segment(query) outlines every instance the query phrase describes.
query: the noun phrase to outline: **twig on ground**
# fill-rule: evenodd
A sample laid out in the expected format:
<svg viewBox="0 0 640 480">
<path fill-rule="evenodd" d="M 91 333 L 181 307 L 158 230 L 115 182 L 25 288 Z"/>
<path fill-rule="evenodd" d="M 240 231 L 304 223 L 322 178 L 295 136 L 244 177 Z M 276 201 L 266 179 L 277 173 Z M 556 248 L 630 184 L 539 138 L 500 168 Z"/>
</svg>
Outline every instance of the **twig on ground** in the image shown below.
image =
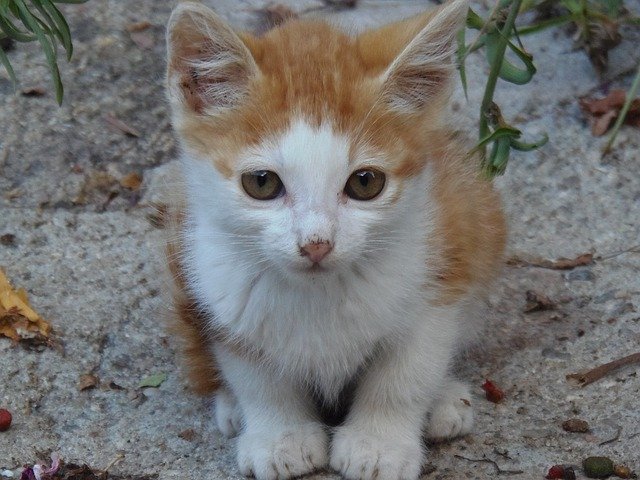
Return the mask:
<svg viewBox="0 0 640 480">
<path fill-rule="evenodd" d="M 638 352 L 602 365 L 587 371 L 566 375 L 567 380 L 577 382 L 578 386 L 583 387 L 601 379 L 613 372 L 625 366 L 631 365 L 636 363 L 640 363 L 640 352 Z"/>
<path fill-rule="evenodd" d="M 580 266 L 587 266 L 593 263 L 593 253 L 585 253 L 571 259 L 562 257 L 553 261 L 539 258 L 528 260 L 522 259 L 518 257 L 513 257 L 507 260 L 507 265 L 518 267 L 534 267 L 557 270 L 570 270 Z"/>
<path fill-rule="evenodd" d="M 106 468 L 101 471 L 106 472 L 107 472 L 115 465 L 124 459 L 125 457 L 124 453 L 119 452 L 113 460 L 108 464 Z"/>
<path fill-rule="evenodd" d="M 495 461 L 490 459 L 485 456 L 480 459 L 473 459 L 462 456 L 463 455 L 454 454 L 455 458 L 463 459 L 463 460 L 475 463 L 487 463 L 492 464 L 496 471 L 496 474 L 500 475 L 507 474 L 515 475 L 525 473 L 521 470 L 505 470 L 500 467 Z"/>
<path fill-rule="evenodd" d="M 634 246 L 624 250 L 606 255 L 598 256 L 594 260 L 599 261 L 608 260 L 614 258 L 627 253 L 640 253 L 640 245 L 636 245 Z"/>
<path fill-rule="evenodd" d="M 618 426 L 617 429 L 615 436 L 598 444 L 598 446 L 602 446 L 616 441 L 619 440 L 621 434 L 623 429 L 622 426 Z"/>
</svg>

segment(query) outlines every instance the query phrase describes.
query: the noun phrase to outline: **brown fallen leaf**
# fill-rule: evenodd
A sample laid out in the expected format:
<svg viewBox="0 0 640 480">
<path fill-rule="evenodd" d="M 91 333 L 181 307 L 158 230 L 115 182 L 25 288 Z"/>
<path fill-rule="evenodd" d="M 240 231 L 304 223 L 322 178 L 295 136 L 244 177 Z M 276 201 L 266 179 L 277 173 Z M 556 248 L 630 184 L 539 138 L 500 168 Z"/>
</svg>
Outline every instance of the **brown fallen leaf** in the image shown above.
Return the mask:
<svg viewBox="0 0 640 480">
<path fill-rule="evenodd" d="M 14 234 L 10 233 L 5 233 L 7 234 L 0 235 L 0 244 L 4 246 L 8 246 L 11 247 L 15 246 L 16 242 L 16 237 Z"/>
<path fill-rule="evenodd" d="M 506 261 L 507 265 L 517 267 L 529 266 L 557 270 L 570 270 L 580 266 L 587 266 L 593 264 L 593 253 L 585 253 L 573 258 L 567 258 L 561 257 L 554 261 L 540 258 L 536 258 L 529 260 L 522 259 L 516 256 L 512 257 Z"/>
<path fill-rule="evenodd" d="M 190 428 L 183 431 L 178 434 L 178 437 L 182 439 L 190 442 L 194 440 L 196 436 L 197 435 L 195 430 Z"/>
<path fill-rule="evenodd" d="M 619 89 L 614 89 L 606 96 L 598 99 L 585 97 L 579 99 L 579 104 L 584 113 L 588 116 L 591 127 L 592 135 L 597 136 L 604 135 L 617 118 L 626 100 L 626 91 Z M 624 120 L 625 124 L 633 126 L 640 127 L 640 97 L 633 100 Z"/>
<path fill-rule="evenodd" d="M 524 309 L 524 313 L 527 313 L 539 311 L 552 310 L 556 308 L 556 304 L 545 295 L 529 289 L 526 293 L 526 304 Z"/>
<path fill-rule="evenodd" d="M 79 376 L 78 390 L 83 391 L 93 389 L 98 386 L 99 382 L 99 378 L 95 375 L 91 374 L 84 374 Z"/>
<path fill-rule="evenodd" d="M 120 183 L 121 186 L 130 190 L 136 191 L 140 188 L 143 179 L 141 175 L 136 172 L 132 172 L 121 178 Z"/>
<path fill-rule="evenodd" d="M 140 133 L 135 129 L 116 117 L 114 113 L 110 112 L 110 113 L 105 114 L 104 118 L 107 123 L 113 127 L 119 130 L 126 135 L 133 137 L 141 137 Z"/>
<path fill-rule="evenodd" d="M 146 30 L 151 27 L 153 27 L 151 23 L 147 21 L 139 21 L 137 22 L 133 22 L 128 24 L 125 28 L 129 33 L 138 32 Z"/>
<path fill-rule="evenodd" d="M 50 324 L 40 317 L 30 306 L 25 289 L 14 290 L 8 280 L 2 269 L 0 267 L 0 336 L 4 336 L 10 338 L 15 341 L 19 341 L 29 338 L 38 337 L 47 340 L 51 332 L 51 328 Z"/>
<path fill-rule="evenodd" d="M 25 97 L 41 97 L 45 95 L 46 95 L 46 89 L 42 87 L 36 86 L 34 87 L 30 87 L 26 88 L 21 91 L 21 95 Z"/>
<path fill-rule="evenodd" d="M 140 48 L 144 50 L 151 50 L 156 45 L 156 41 L 153 32 L 149 31 L 135 31 L 130 33 L 130 37 L 133 42 Z"/>
</svg>

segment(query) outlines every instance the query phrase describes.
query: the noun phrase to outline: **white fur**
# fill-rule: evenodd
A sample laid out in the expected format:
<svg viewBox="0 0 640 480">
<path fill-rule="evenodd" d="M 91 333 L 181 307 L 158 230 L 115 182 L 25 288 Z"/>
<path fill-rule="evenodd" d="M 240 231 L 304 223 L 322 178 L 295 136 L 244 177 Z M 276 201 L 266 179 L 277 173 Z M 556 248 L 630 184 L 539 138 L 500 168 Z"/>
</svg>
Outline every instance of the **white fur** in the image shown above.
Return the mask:
<svg viewBox="0 0 640 480">
<path fill-rule="evenodd" d="M 350 139 L 334 134 L 328 125 L 315 130 L 303 121 L 294 122 L 286 134 L 242 154 L 230 179 L 223 176 L 207 161 L 185 152 L 184 158 L 189 206 L 186 261 L 190 286 L 201 306 L 211 313 L 212 326 L 220 326 L 257 354 L 257 359 L 241 357 L 221 344 L 216 345 L 216 356 L 225 379 L 238 402 L 244 427 L 238 441 L 238 459 L 241 470 L 262 479 L 290 477 L 327 464 L 329 448 L 327 434 L 317 418 L 311 398 L 312 392 L 330 403 L 358 370 L 363 372 L 357 386 L 354 404 L 344 424 L 336 430 L 329 463 L 349 478 L 366 478 L 417 479 L 423 459 L 421 436 L 426 416 L 448 383 L 446 374 L 460 335 L 458 307 L 434 308 L 434 292 L 428 288 L 433 260 L 438 253 L 432 244 L 436 206 L 430 195 L 431 170 L 427 168 L 420 175 L 401 182 L 389 175 L 381 196 L 365 203 L 346 198 L 342 192 L 350 173 L 367 165 L 388 172 L 390 160 L 381 153 L 354 152 L 349 158 Z M 256 201 L 244 193 L 239 179 L 242 172 L 258 169 L 276 171 L 286 187 L 285 196 L 269 201 Z M 330 240 L 335 247 L 322 263 L 323 270 L 311 269 L 310 261 L 299 254 L 299 246 L 311 240 Z M 461 428 L 449 410 L 437 417 L 439 435 L 445 428 L 454 434 L 469 430 L 466 416 Z M 230 433 L 227 422 L 236 423 L 227 397 L 223 397 L 218 423 L 224 433 Z"/>
<path fill-rule="evenodd" d="M 215 395 L 215 414 L 216 424 L 221 433 L 228 437 L 234 437 L 239 433 L 242 423 L 242 416 L 236 396 L 224 388 L 220 388 Z"/>
</svg>

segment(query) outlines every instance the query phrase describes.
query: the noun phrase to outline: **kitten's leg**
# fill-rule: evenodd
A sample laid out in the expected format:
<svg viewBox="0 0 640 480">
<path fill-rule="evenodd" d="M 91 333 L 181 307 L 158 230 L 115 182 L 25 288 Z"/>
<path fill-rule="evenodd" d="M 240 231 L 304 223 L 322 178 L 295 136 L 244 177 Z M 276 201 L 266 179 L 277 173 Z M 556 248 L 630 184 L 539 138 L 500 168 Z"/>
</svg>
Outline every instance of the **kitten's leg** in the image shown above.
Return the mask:
<svg viewBox="0 0 640 480">
<path fill-rule="evenodd" d="M 439 394 L 440 389 L 444 384 L 457 335 L 454 309 L 448 309 L 429 319 L 422 319 L 404 340 L 388 347 L 382 355 L 372 362 L 357 389 L 353 405 L 345 423 L 336 429 L 331 448 L 331 466 L 342 473 L 347 479 L 415 480 L 419 476 L 425 455 L 422 437 L 426 414 Z"/>
<path fill-rule="evenodd" d="M 227 437 L 233 437 L 238 434 L 241 428 L 242 421 L 242 417 L 239 405 L 235 395 L 226 388 L 220 388 L 215 395 L 215 417 L 217 426 L 220 432 Z"/>
<path fill-rule="evenodd" d="M 323 425 L 318 420 L 312 402 L 300 388 L 280 376 L 276 378 L 265 368 L 244 359 L 222 348 L 217 348 L 216 352 L 223 375 L 237 398 L 243 416 L 243 430 L 238 438 L 237 449 L 237 457 L 240 470 L 244 475 L 253 475 L 259 480 L 284 479 L 305 474 L 328 464 L 328 436 Z"/>
<path fill-rule="evenodd" d="M 427 437 L 434 440 L 442 440 L 466 434 L 470 432 L 473 425 L 473 412 L 470 402 L 471 396 L 468 386 L 454 379 L 449 379 L 446 384 L 439 393 L 438 397 L 434 402 L 429 418 L 427 422 L 425 432 Z"/>
</svg>

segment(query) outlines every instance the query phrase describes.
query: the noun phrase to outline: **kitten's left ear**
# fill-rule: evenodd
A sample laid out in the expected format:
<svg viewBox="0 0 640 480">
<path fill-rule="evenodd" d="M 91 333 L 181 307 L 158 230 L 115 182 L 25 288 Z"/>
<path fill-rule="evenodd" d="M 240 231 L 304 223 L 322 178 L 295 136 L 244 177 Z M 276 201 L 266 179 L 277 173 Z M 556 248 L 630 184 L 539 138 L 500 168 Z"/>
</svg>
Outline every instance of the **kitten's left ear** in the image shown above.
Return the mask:
<svg viewBox="0 0 640 480">
<path fill-rule="evenodd" d="M 426 105 L 447 91 L 448 84 L 454 70 L 453 54 L 455 50 L 455 41 L 457 33 L 464 23 L 468 10 L 468 0 L 453 0 L 439 7 L 420 31 L 393 60 L 382 77 L 382 94 L 391 108 L 402 113 L 417 113 Z"/>
</svg>

